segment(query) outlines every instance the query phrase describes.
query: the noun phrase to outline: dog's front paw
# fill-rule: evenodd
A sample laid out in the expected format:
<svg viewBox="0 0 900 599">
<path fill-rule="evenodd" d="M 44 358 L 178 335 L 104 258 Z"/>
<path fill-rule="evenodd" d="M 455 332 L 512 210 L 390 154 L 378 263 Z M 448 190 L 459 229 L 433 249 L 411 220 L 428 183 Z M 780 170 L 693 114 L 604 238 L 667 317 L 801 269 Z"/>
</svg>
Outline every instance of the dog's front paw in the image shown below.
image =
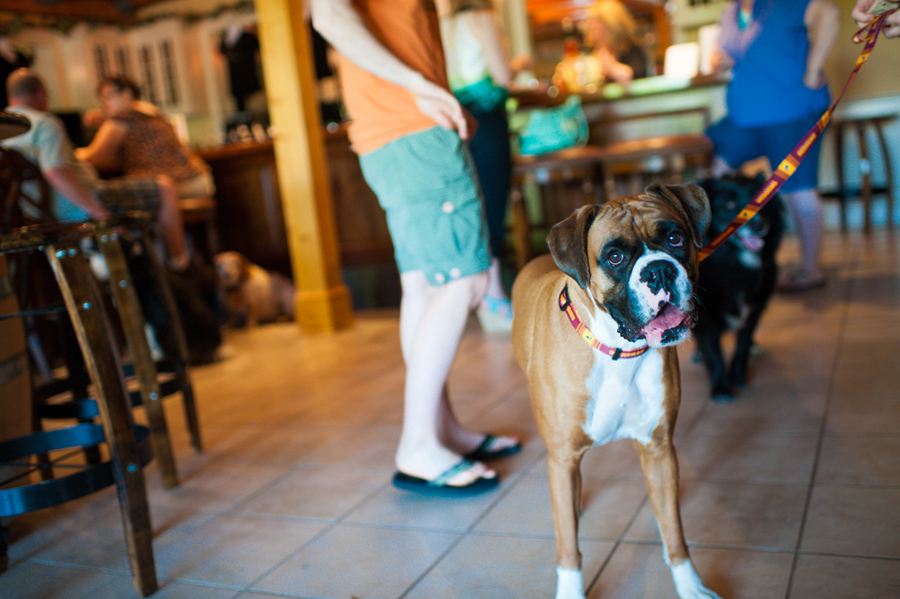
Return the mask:
<svg viewBox="0 0 900 599">
<path fill-rule="evenodd" d="M 705 587 L 699 576 L 694 569 L 690 560 L 679 565 L 671 567 L 671 571 L 675 585 L 677 594 L 680 599 L 721 599 L 717 594 Z"/>
<path fill-rule="evenodd" d="M 555 599 L 585 599 L 583 588 L 583 578 L 581 570 L 567 570 L 557 567 L 557 589 Z"/>
</svg>

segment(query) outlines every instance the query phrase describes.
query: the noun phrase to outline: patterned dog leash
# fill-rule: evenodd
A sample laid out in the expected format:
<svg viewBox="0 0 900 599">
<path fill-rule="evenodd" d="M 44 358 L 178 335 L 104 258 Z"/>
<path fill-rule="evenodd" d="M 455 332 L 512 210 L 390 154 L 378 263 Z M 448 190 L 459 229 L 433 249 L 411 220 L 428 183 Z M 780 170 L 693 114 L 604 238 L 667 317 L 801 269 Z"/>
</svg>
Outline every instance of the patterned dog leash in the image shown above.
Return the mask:
<svg viewBox="0 0 900 599">
<path fill-rule="evenodd" d="M 807 155 L 809 150 L 820 137 L 830 120 L 832 114 L 861 68 L 868 58 L 877 40 L 887 16 L 899 9 L 893 8 L 882 13 L 857 32 L 853 39 L 854 43 L 865 42 L 865 46 L 856 62 L 855 66 L 841 92 L 815 125 L 802 139 L 782 162 L 765 183 L 762 188 L 730 224 L 698 254 L 701 262 L 722 245 L 747 222 L 756 215 L 777 192 L 786 180 L 791 177 Z"/>
</svg>

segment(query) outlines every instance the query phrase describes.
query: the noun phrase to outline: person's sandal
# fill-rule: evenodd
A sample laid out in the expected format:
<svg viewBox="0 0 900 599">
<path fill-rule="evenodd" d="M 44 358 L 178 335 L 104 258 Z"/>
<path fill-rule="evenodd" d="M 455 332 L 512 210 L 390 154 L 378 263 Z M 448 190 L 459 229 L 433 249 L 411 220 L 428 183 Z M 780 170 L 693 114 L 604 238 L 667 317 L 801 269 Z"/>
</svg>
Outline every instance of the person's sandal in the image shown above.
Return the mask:
<svg viewBox="0 0 900 599">
<path fill-rule="evenodd" d="M 476 315 L 483 330 L 488 333 L 507 333 L 511 332 L 513 315 L 511 303 L 508 298 L 502 297 L 485 296 L 476 311 Z"/>
<path fill-rule="evenodd" d="M 804 272 L 800 271 L 793 274 L 778 285 L 778 291 L 785 293 L 793 293 L 806 291 L 822 287 L 826 285 L 826 280 L 824 276 L 813 277 Z"/>
</svg>

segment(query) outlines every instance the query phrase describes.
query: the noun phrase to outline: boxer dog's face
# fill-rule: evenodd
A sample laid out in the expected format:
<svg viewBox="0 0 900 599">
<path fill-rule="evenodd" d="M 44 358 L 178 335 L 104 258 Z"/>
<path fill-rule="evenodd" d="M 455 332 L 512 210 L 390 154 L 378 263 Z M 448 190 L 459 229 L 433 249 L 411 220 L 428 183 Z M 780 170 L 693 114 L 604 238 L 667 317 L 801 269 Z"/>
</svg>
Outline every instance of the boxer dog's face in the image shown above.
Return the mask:
<svg viewBox="0 0 900 599">
<path fill-rule="evenodd" d="M 695 185 L 673 186 L 650 185 L 644 194 L 620 197 L 604 204 L 584 207 L 552 229 L 548 241 L 556 264 L 591 294 L 595 302 L 615 320 L 620 335 L 630 341 L 645 340 L 652 348 L 679 343 L 687 337 L 691 323 L 692 305 L 692 283 L 697 277 L 697 253 L 710 219 L 709 205 L 704 191 Z"/>
</svg>

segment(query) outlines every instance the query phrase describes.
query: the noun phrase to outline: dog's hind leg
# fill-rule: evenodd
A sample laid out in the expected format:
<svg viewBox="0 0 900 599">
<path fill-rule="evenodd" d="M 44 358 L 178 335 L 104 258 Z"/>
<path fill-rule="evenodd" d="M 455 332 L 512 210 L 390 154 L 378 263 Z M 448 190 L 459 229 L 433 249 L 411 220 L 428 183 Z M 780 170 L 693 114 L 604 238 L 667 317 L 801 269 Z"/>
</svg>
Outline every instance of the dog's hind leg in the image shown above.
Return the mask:
<svg viewBox="0 0 900 599">
<path fill-rule="evenodd" d="M 683 533 L 678 501 L 679 488 L 677 459 L 670 438 L 667 433 L 663 439 L 654 439 L 645 445 L 635 440 L 634 444 L 639 454 L 643 472 L 649 496 L 663 540 L 665 559 L 670 568 L 678 596 L 682 599 L 719 599 L 717 595 L 705 587 L 693 567 Z"/>
<path fill-rule="evenodd" d="M 583 599 L 582 558 L 578 545 L 578 522 L 581 510 L 582 483 L 580 465 L 584 450 L 571 452 L 568 449 L 548 455 L 548 471 L 557 550 L 557 586 L 556 599 Z"/>
</svg>

